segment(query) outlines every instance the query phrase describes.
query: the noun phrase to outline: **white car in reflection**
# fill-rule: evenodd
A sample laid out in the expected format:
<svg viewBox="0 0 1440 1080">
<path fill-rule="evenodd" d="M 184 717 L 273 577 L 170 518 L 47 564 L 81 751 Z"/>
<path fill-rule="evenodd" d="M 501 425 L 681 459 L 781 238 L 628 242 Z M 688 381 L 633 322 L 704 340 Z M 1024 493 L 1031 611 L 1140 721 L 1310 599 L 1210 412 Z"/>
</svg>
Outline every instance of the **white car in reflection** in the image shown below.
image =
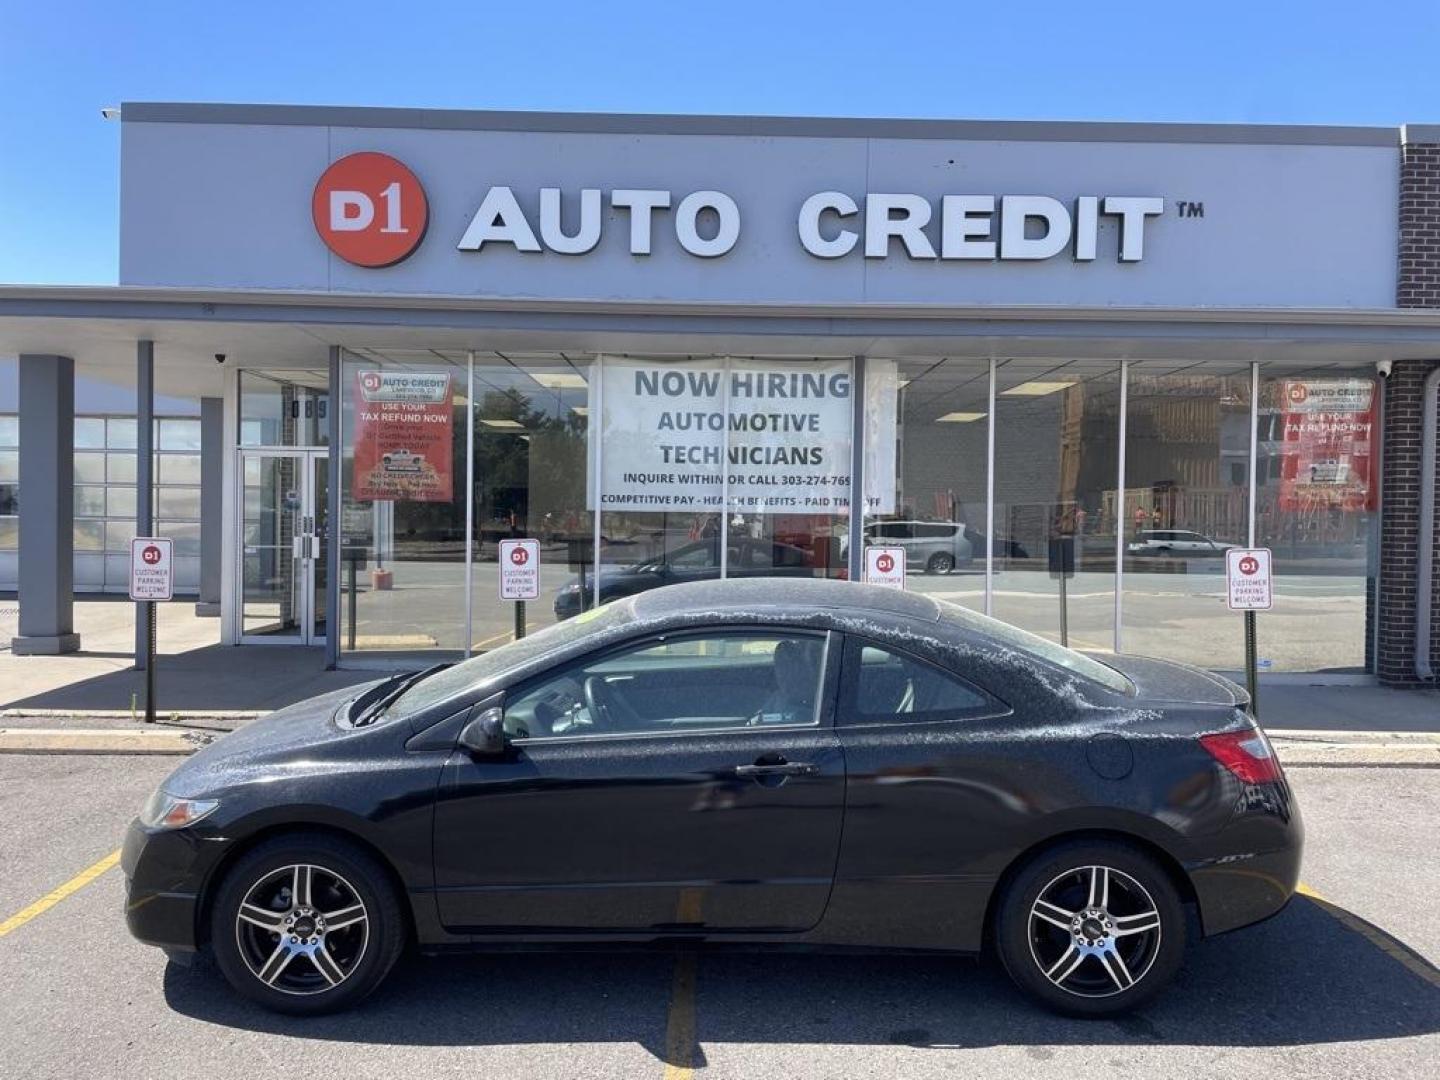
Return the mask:
<svg viewBox="0 0 1440 1080">
<path fill-rule="evenodd" d="M 1173 529 L 1147 529 L 1140 532 L 1139 539 L 1128 544 L 1127 549 L 1130 554 L 1139 556 L 1150 555 L 1162 556 L 1171 554 L 1220 556 L 1236 545 L 1216 540 L 1194 531 Z"/>
</svg>

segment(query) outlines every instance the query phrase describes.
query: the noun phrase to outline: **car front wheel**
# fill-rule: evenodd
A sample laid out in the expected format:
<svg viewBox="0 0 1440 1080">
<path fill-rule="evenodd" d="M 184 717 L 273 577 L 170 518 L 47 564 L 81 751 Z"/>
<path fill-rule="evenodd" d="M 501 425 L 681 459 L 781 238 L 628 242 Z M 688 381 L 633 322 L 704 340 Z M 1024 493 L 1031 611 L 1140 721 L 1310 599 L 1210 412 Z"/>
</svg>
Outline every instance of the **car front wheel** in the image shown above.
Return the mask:
<svg viewBox="0 0 1440 1080">
<path fill-rule="evenodd" d="M 336 1011 L 357 1003 L 379 984 L 398 958 L 406 938 L 398 899 L 383 867 L 361 847 L 324 834 L 296 834 L 268 840 L 243 856 L 226 875 L 217 894 L 211 917 L 211 936 L 217 963 L 230 984 L 245 996 L 275 1011 L 306 1015 Z"/>
<path fill-rule="evenodd" d="M 944 552 L 931 555 L 926 564 L 926 572 L 930 574 L 947 574 L 954 568 L 955 561 L 953 556 Z"/>
<path fill-rule="evenodd" d="M 995 939 L 1004 966 L 1018 987 L 1054 1011 L 1076 1016 L 1103 1017 L 1131 1011 L 1160 991 L 1177 973 L 1184 952 L 1185 920 L 1182 902 L 1167 873 L 1154 859 L 1129 846 L 1105 841 L 1061 844 L 1029 862 L 1011 882 L 999 907 Z"/>
</svg>

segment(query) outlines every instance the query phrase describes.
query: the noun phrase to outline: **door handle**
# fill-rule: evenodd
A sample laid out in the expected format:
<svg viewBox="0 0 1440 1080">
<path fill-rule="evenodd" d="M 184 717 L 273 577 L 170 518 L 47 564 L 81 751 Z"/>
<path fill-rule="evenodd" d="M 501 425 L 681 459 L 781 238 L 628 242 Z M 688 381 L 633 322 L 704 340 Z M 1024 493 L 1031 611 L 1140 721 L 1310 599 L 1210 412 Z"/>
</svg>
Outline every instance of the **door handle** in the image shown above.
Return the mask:
<svg viewBox="0 0 1440 1080">
<path fill-rule="evenodd" d="M 295 534 L 292 539 L 292 557 L 296 559 L 301 559 L 305 557 L 305 537 L 300 534 Z"/>
<path fill-rule="evenodd" d="M 799 762 L 758 762 L 754 764 L 737 766 L 734 771 L 738 778 L 750 778 L 770 776 L 784 776 L 813 775 L 819 772 L 819 767 L 811 763 Z"/>
</svg>

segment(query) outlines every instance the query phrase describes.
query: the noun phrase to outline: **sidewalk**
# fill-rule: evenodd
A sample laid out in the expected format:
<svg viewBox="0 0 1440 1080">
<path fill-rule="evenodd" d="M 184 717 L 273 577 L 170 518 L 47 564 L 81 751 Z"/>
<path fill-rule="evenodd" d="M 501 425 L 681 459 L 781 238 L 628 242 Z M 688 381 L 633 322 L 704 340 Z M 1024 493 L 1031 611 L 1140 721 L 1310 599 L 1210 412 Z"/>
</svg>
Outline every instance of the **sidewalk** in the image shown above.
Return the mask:
<svg viewBox="0 0 1440 1080">
<path fill-rule="evenodd" d="M 203 714 L 205 721 L 248 718 L 327 691 L 377 678 L 376 671 L 324 671 L 323 648 L 219 646 L 219 620 L 194 616 L 192 603 L 158 604 L 157 712 L 162 716 Z M 0 726 L 73 719 L 94 727 L 130 723 L 132 705 L 143 710 L 144 673 L 134 670 L 134 605 L 124 597 L 86 599 L 75 603 L 75 627 L 81 638 L 82 651 L 62 656 L 13 656 L 8 646 L 17 629 L 15 601 L 0 601 Z"/>
<path fill-rule="evenodd" d="M 219 646 L 216 620 L 195 618 L 190 605 L 162 605 L 157 680 L 158 716 L 166 727 L 220 733 L 265 713 L 318 694 L 377 678 L 376 671 L 326 671 L 321 648 Z M 133 613 L 129 602 L 120 598 L 76 602 L 76 623 L 85 651 L 61 657 L 15 657 L 7 650 L 15 619 L 0 603 L 0 728 L 39 732 L 119 731 L 140 729 L 131 705 L 143 701 L 144 674 L 133 670 Z M 1260 718 L 1286 759 L 1340 763 L 1332 749 L 1342 747 L 1361 764 L 1367 755 L 1397 763 L 1440 758 L 1440 691 L 1412 691 L 1373 686 L 1270 684 L 1261 681 Z M 173 753 L 193 749 L 193 741 L 171 740 Z M 165 740 L 131 739 L 136 747 L 161 746 Z M 75 739 L 54 737 L 70 747 Z M 120 745 L 100 739 L 97 745 Z"/>
</svg>

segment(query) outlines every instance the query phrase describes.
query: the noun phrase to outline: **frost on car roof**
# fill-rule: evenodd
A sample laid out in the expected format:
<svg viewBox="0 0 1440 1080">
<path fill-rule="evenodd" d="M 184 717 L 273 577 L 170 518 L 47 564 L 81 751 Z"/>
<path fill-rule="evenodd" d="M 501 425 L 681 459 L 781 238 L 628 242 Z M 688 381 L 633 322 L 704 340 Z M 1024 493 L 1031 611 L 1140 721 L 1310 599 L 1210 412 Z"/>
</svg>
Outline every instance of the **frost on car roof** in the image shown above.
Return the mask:
<svg viewBox="0 0 1440 1080">
<path fill-rule="evenodd" d="M 750 609 L 784 608 L 793 611 L 818 608 L 876 612 L 933 622 L 941 617 L 941 606 L 928 597 L 895 589 L 831 579 L 780 577 L 761 577 L 684 583 L 642 593 L 634 598 L 635 614 L 643 620 L 683 612 L 720 611 L 737 608 Z"/>
</svg>

